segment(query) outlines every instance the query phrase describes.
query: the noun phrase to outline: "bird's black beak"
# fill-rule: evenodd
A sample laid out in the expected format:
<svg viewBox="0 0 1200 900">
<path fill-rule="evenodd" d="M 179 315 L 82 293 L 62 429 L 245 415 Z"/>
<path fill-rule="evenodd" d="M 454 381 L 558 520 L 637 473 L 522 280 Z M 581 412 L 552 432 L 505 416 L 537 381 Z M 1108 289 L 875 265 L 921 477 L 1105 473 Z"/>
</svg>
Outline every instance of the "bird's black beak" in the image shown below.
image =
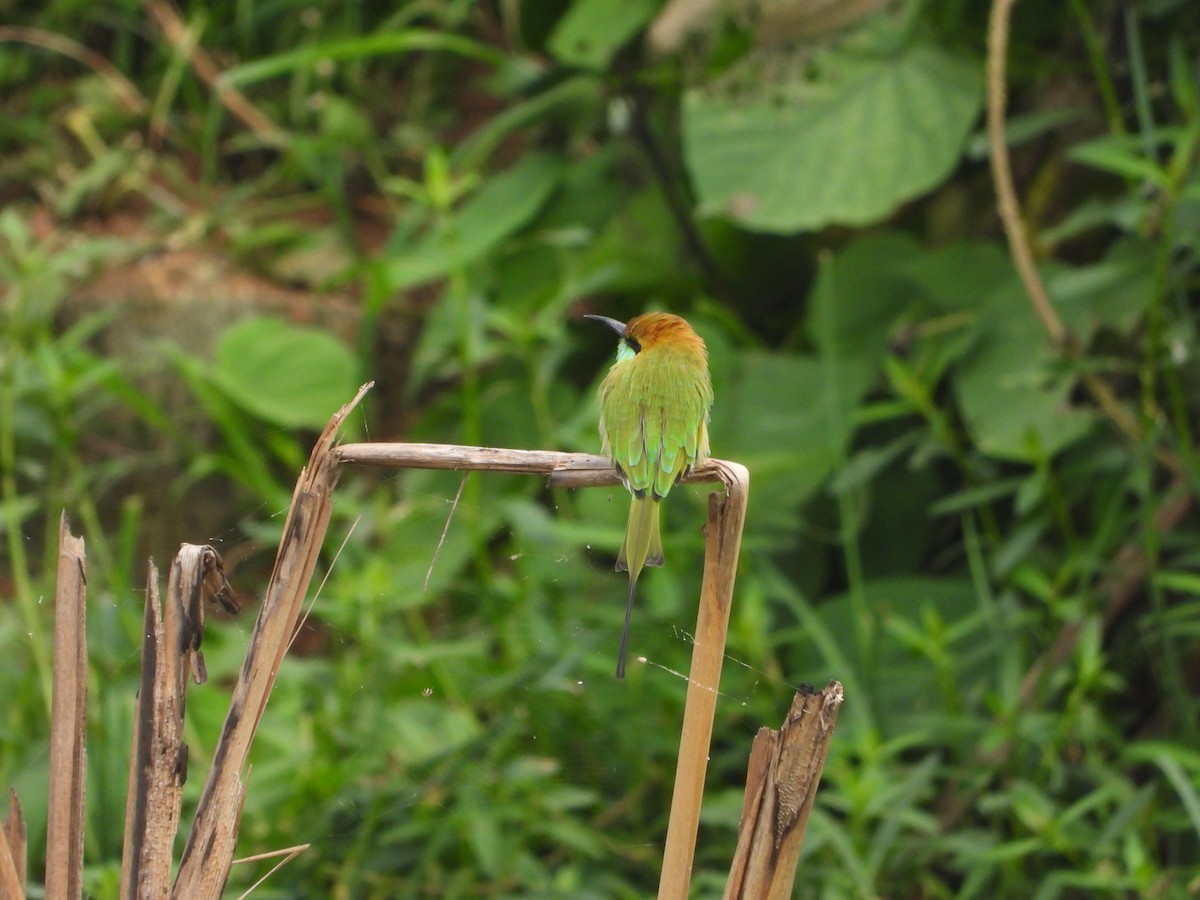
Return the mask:
<svg viewBox="0 0 1200 900">
<path fill-rule="evenodd" d="M 606 325 L 616 332 L 620 336 L 624 337 L 626 332 L 626 324 L 612 318 L 600 315 L 586 314 L 582 317 L 599 322 Z"/>
</svg>

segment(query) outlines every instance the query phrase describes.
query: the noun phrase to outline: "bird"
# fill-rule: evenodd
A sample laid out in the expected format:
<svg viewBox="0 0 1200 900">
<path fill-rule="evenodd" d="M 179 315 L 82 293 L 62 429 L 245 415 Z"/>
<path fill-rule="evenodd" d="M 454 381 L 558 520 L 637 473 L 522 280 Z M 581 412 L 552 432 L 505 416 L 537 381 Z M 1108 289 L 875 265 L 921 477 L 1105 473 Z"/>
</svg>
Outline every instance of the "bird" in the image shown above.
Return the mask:
<svg viewBox="0 0 1200 900">
<path fill-rule="evenodd" d="M 616 360 L 598 388 L 602 452 L 612 460 L 622 482 L 632 495 L 626 531 L 616 562 L 616 571 L 627 571 L 629 578 L 624 624 L 620 642 L 615 678 L 624 679 L 629 629 L 637 581 L 644 567 L 664 565 L 659 522 L 659 503 L 691 467 L 709 456 L 708 418 L 713 399 L 705 342 L 681 316 L 663 312 L 648 312 L 623 323 L 603 315 L 584 316 L 614 329 L 619 338 Z"/>
</svg>

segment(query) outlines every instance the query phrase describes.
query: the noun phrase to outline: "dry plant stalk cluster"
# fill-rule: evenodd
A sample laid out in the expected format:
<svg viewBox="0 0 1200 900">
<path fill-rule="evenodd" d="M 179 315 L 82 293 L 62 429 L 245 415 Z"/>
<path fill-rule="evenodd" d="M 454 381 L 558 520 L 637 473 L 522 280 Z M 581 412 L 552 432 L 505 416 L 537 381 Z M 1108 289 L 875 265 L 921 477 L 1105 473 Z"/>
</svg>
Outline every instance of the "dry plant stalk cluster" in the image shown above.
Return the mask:
<svg viewBox="0 0 1200 900">
<path fill-rule="evenodd" d="M 203 684 L 206 674 L 200 649 L 206 606 L 236 607 L 217 552 L 210 546 L 183 545 L 170 570 L 165 604 L 160 602 L 158 569 L 150 562 L 146 589 L 141 678 L 136 702 L 121 876 L 121 897 L 221 898 L 233 864 L 251 743 L 283 659 L 300 622 L 304 601 L 330 519 L 333 492 L 341 466 L 351 464 L 546 474 L 554 487 L 618 484 L 609 460 L 592 455 L 434 445 L 384 444 L 336 444 L 337 430 L 371 385 L 367 385 L 327 424 L 298 480 L 271 575 L 173 885 L 170 879 L 189 753 L 182 739 L 188 680 Z M 724 491 L 709 495 L 705 565 L 659 898 L 687 898 L 749 484 L 744 466 L 711 459 L 696 467 L 686 480 L 723 483 Z M 833 682 L 824 695 L 799 694 L 781 732 L 762 730 L 755 744 L 742 838 L 726 897 L 790 896 L 799 848 L 841 697 L 841 686 Z M 82 897 L 86 692 L 84 541 L 70 534 L 64 514 L 61 525 L 56 608 L 54 680 L 46 897 Z M 26 830 L 15 793 L 10 793 L 10 811 L 0 834 L 0 899 L 26 897 Z M 280 850 L 276 868 L 309 845 Z"/>
</svg>

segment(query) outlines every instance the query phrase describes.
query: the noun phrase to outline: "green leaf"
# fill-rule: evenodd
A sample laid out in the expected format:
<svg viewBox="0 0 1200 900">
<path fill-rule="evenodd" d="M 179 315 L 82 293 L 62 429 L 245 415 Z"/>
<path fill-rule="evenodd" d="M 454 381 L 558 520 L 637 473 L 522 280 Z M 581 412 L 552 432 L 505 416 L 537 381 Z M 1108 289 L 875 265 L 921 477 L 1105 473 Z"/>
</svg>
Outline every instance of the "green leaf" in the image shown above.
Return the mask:
<svg viewBox="0 0 1200 900">
<path fill-rule="evenodd" d="M 906 270 L 926 300 L 938 310 L 947 313 L 978 309 L 989 294 L 1000 286 L 1011 282 L 1014 272 L 1013 264 L 1005 249 L 994 243 L 963 241 L 913 255 Z"/>
<path fill-rule="evenodd" d="M 458 210 L 431 232 L 411 246 L 393 248 L 386 270 L 392 290 L 396 291 L 438 278 L 462 268 L 494 250 L 500 242 L 523 226 L 541 209 L 560 180 L 562 168 L 559 162 L 546 155 L 532 154 L 508 171 L 490 179 Z"/>
<path fill-rule="evenodd" d="M 213 372 L 214 380 L 231 399 L 250 412 L 269 422 L 287 428 L 321 428 L 338 408 L 352 398 L 356 387 L 357 364 L 353 355 L 341 342 L 321 331 L 293 326 L 276 318 L 248 319 L 233 326 L 223 334 L 217 348 Z"/>
<path fill-rule="evenodd" d="M 742 462 L 754 473 L 755 485 L 751 503 L 765 505 L 755 511 L 756 521 L 789 516 L 796 505 L 813 493 L 842 461 L 853 430 L 852 411 L 872 380 L 872 371 L 868 366 L 802 356 L 752 352 L 742 355 L 740 368 L 717 397 L 713 414 L 713 454 Z"/>
<path fill-rule="evenodd" d="M 1170 178 L 1163 168 L 1143 155 L 1144 141 L 1141 135 L 1112 135 L 1074 146 L 1067 153 L 1068 157 L 1076 162 L 1120 176 L 1145 181 L 1163 188 L 1170 188 Z"/>
<path fill-rule="evenodd" d="M 814 229 L 834 223 L 853 225 L 870 223 L 886 216 L 900 204 L 936 186 L 954 168 L 981 104 L 982 82 L 977 61 L 930 44 L 916 44 L 839 82 L 818 84 L 806 100 L 782 105 L 752 85 L 751 96 L 719 96 L 694 91 L 687 97 L 684 110 L 684 149 L 703 212 L 726 215 L 747 228 L 780 233 Z"/>
<path fill-rule="evenodd" d="M 1092 423 L 1092 413 L 1071 406 L 1068 400 L 1074 380 L 1055 370 L 1056 359 L 1044 330 L 1030 308 L 1021 286 L 1014 280 L 991 297 L 975 323 L 976 339 L 972 352 L 960 362 L 954 383 L 965 421 L 979 449 L 985 454 L 1018 461 L 1033 462 L 1050 457 L 1082 436 Z"/>
<path fill-rule="evenodd" d="M 397 759 L 407 766 L 416 766 L 444 756 L 478 738 L 481 731 L 479 724 L 467 711 L 453 708 L 430 698 L 401 701 L 390 709 L 387 723 L 390 733 L 404 736 L 403 748 L 397 748 Z"/>
<path fill-rule="evenodd" d="M 806 622 L 805 634 L 796 637 L 801 652 L 814 658 L 826 657 L 831 668 L 855 680 L 862 678 L 862 694 L 884 735 L 896 737 L 921 726 L 922 720 L 937 713 L 945 699 L 938 694 L 934 650 L 940 644 L 958 686 L 963 692 L 992 676 L 994 653 L 973 586 L 965 578 L 906 575 L 870 579 L 862 585 L 862 606 L 870 610 L 880 628 L 869 659 L 855 659 L 848 649 L 853 643 L 853 636 L 866 626 L 859 617 L 858 606 L 849 593 L 824 598 L 815 613 L 823 629 Z M 836 657 L 820 645 L 822 637 L 839 641 Z M 924 653 L 913 652 L 924 642 Z"/>
<path fill-rule="evenodd" d="M 905 272 L 908 261 L 923 254 L 920 246 L 914 238 L 896 233 L 882 233 L 857 240 L 835 256 L 823 260 L 812 297 L 810 315 L 813 339 L 822 355 L 843 360 L 851 360 L 875 367 L 886 346 L 888 337 L 901 311 L 915 294 Z"/>
<path fill-rule="evenodd" d="M 605 69 L 614 55 L 639 31 L 651 20 L 659 5 L 658 0 L 577 0 L 559 22 L 549 40 L 547 47 L 560 62 L 584 68 Z"/>
<path fill-rule="evenodd" d="M 483 44 L 456 35 L 420 29 L 410 29 L 396 32 L 382 32 L 305 47 L 246 63 L 226 71 L 221 77 L 221 84 L 236 87 L 242 87 L 298 70 L 310 69 L 329 61 L 356 61 L 376 56 L 425 51 L 443 51 L 496 64 L 503 62 L 503 55 Z"/>
<path fill-rule="evenodd" d="M 1153 243 L 1136 237 L 1129 237 L 1115 241 L 1102 259 L 1088 266 L 1055 271 L 1049 287 L 1067 325 L 1083 340 L 1089 340 L 1099 326 L 1106 326 L 1126 334 L 1143 318 L 1155 289 L 1154 274 L 1158 250 Z"/>
</svg>

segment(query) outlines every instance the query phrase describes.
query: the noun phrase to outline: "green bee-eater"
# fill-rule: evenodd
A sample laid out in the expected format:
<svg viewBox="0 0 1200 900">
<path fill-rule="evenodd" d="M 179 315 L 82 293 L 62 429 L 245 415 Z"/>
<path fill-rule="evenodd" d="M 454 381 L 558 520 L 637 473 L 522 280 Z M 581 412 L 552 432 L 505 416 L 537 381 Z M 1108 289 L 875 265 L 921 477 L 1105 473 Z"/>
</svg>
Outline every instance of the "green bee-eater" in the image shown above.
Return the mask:
<svg viewBox="0 0 1200 900">
<path fill-rule="evenodd" d="M 620 337 L 616 361 L 599 387 L 600 424 L 603 452 L 612 458 L 626 488 L 633 494 L 624 541 L 616 562 L 616 571 L 629 571 L 627 603 L 615 677 L 623 679 L 632 606 L 637 580 L 644 566 L 661 566 L 664 560 L 659 527 L 659 502 L 691 466 L 709 455 L 707 421 L 713 398 L 705 344 L 684 319 L 673 314 L 653 312 L 636 317 L 626 324 L 604 316 L 585 316 L 610 326 Z"/>
</svg>

